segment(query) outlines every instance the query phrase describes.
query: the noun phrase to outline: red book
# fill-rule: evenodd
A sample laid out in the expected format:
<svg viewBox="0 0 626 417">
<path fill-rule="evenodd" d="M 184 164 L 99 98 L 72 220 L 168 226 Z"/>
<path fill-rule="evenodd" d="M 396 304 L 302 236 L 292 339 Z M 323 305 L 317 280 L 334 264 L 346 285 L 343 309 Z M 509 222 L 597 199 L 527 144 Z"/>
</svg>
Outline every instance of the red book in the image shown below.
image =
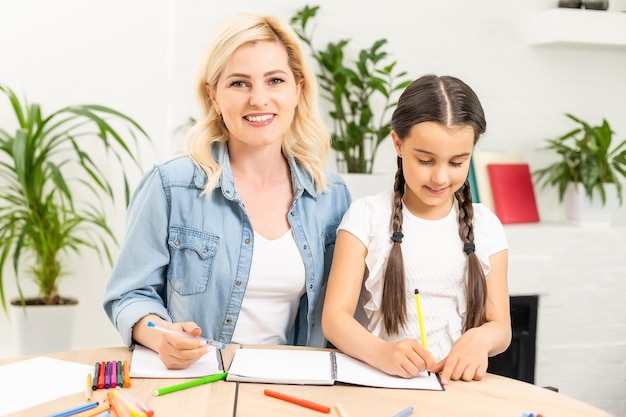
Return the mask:
<svg viewBox="0 0 626 417">
<path fill-rule="evenodd" d="M 503 224 L 512 223 L 520 223 L 537 222 L 540 220 L 535 197 L 530 169 L 528 163 L 515 163 L 513 164 L 488 164 L 487 167 L 493 198 L 495 213 Z"/>
</svg>

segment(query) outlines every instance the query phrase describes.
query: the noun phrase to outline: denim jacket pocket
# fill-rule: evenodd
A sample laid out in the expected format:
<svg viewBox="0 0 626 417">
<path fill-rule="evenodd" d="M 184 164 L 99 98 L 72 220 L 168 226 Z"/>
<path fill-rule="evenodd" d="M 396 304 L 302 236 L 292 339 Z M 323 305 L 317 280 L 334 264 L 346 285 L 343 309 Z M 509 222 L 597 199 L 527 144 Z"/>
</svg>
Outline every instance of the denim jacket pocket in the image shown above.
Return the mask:
<svg viewBox="0 0 626 417">
<path fill-rule="evenodd" d="M 190 295 L 206 291 L 213 263 L 219 242 L 219 237 L 202 231 L 183 227 L 171 227 L 168 240 L 168 244 L 170 252 L 170 262 L 167 274 L 167 278 L 172 288 L 181 295 Z"/>
</svg>

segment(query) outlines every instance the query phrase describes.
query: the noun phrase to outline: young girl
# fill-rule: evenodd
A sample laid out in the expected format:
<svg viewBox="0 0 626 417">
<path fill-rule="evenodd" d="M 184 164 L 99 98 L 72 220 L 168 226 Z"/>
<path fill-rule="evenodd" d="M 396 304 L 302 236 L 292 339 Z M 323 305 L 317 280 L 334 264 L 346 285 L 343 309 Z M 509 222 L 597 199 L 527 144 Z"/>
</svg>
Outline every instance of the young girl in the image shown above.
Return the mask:
<svg viewBox="0 0 626 417">
<path fill-rule="evenodd" d="M 325 337 L 340 350 L 389 374 L 410 378 L 424 371 L 441 372 L 441 382 L 446 384 L 451 380 L 480 380 L 486 371 L 489 357 L 502 352 L 508 347 L 511 337 L 507 272 L 508 252 L 502 224 L 494 214 L 481 204 L 473 204 L 468 179 L 470 159 L 474 146 L 486 127 L 482 106 L 474 90 L 455 77 L 426 75 L 413 82 L 402 94 L 392 118 L 392 139 L 397 155 L 398 168 L 393 191 L 362 198 L 353 202 L 340 224 L 323 312 L 322 324 Z M 416 303 L 416 289 L 419 293 L 423 320 L 419 320 Z M 426 333 L 423 341 L 420 336 L 422 329 Z"/>
</svg>

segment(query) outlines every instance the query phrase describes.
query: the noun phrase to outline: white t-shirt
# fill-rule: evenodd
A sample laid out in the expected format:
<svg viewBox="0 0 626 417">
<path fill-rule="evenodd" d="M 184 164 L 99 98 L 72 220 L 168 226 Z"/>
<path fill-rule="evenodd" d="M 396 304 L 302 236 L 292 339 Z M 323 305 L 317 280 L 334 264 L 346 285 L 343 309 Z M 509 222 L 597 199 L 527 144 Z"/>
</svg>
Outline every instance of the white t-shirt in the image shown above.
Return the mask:
<svg viewBox="0 0 626 417">
<path fill-rule="evenodd" d="M 393 192 L 386 192 L 381 194 L 364 197 L 353 202 L 340 224 L 339 229 L 348 231 L 359 239 L 368 249 L 366 260 L 366 273 L 355 317 L 372 333 L 386 340 L 393 341 L 409 338 L 420 340 L 420 331 L 415 304 L 415 289 L 419 290 L 428 347 L 438 361 L 447 356 L 454 342 L 461 336 L 466 307 L 465 284 L 467 273 L 467 257 L 463 251 L 463 243 L 458 235 L 457 207 L 456 203 L 445 218 L 438 220 L 425 220 L 415 216 L 403 206 L 403 240 L 401 246 L 404 260 L 406 288 L 407 323 L 400 333 L 392 337 L 385 332 L 380 308 L 383 289 L 383 276 L 392 243 L 391 221 Z M 474 241 L 477 255 L 481 262 L 486 276 L 490 270 L 489 256 L 506 249 L 507 245 L 503 227 L 496 215 L 481 204 L 474 204 Z"/>
<path fill-rule="evenodd" d="M 249 344 L 285 344 L 287 340 L 287 334 L 295 320 L 300 300 L 305 292 L 305 267 L 290 229 L 285 235 L 275 240 L 268 240 L 259 234 L 254 233 L 254 247 L 250 273 L 240 312 L 236 324 L 232 339 L 232 343 Z"/>
</svg>

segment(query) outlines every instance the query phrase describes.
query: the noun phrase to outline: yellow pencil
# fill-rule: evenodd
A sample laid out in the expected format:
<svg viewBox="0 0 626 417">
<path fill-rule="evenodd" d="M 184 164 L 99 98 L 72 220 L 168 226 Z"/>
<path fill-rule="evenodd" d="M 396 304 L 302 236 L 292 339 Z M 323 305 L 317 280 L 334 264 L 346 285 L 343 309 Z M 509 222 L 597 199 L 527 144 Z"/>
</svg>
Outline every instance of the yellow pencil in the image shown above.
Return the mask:
<svg viewBox="0 0 626 417">
<path fill-rule="evenodd" d="M 419 291 L 418 289 L 415 289 L 415 301 L 416 305 L 417 313 L 420 329 L 420 336 L 422 344 L 426 350 L 427 348 L 428 350 L 428 346 L 426 338 L 426 334 L 424 324 L 422 311 L 420 298 Z"/>
<path fill-rule="evenodd" d="M 92 376 L 90 372 L 88 373 L 87 374 L 87 384 L 86 388 L 85 395 L 87 401 L 91 400 L 92 392 Z"/>
</svg>

